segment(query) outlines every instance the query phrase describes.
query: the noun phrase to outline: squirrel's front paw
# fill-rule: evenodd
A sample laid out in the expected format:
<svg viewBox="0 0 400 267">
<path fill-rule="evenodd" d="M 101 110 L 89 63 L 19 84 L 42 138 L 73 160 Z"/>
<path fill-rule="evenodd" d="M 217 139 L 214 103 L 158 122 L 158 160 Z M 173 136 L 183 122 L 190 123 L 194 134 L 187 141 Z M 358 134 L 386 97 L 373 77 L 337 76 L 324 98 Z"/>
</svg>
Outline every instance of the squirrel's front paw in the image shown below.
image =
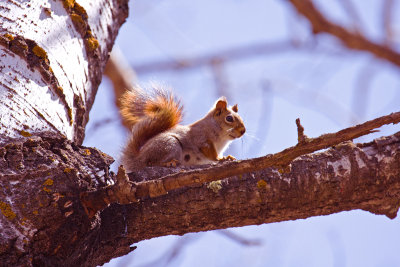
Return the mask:
<svg viewBox="0 0 400 267">
<path fill-rule="evenodd" d="M 218 160 L 224 162 L 227 161 L 233 161 L 237 159 L 235 157 L 231 155 L 227 155 L 227 156 L 221 158 Z"/>
<path fill-rule="evenodd" d="M 161 164 L 161 166 L 166 167 L 177 167 L 175 166 L 179 165 L 179 161 L 175 159 L 170 160 L 172 161 L 166 162 Z"/>
</svg>

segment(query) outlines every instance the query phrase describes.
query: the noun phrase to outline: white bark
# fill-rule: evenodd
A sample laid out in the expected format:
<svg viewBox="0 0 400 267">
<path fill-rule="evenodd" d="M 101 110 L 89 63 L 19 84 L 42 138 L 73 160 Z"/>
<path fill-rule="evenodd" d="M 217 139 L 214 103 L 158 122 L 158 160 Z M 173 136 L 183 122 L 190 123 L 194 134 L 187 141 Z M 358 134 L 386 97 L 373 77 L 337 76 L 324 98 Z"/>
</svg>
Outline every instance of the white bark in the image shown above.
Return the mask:
<svg viewBox="0 0 400 267">
<path fill-rule="evenodd" d="M 103 59 L 107 57 L 115 36 L 115 31 L 113 27 L 113 10 L 118 2 L 105 0 L 93 1 L 80 0 L 76 2 L 82 5 L 88 15 L 87 21 L 89 26 L 82 31 L 78 32 L 68 11 L 64 6 L 62 1 L 47 0 L 43 1 L 9 1 L 0 1 L 0 35 L 14 37 L 19 36 L 27 40 L 32 40 L 45 51 L 57 85 L 62 88 L 62 92 L 44 76 L 38 67 L 30 68 L 27 58 L 19 56 L 4 45 L 0 45 L 0 133 L 12 137 L 18 137 L 27 133 L 50 132 L 63 135 L 69 139 L 81 142 L 83 137 L 83 130 L 99 83 L 101 79 L 101 73 L 105 63 Z M 88 30 L 99 43 L 99 48 L 95 51 L 88 51 L 85 41 Z M 98 60 L 100 66 L 92 66 L 91 59 Z M 83 112 L 77 111 L 78 106 L 82 108 Z M 77 137 L 78 133 L 82 136 Z"/>
</svg>

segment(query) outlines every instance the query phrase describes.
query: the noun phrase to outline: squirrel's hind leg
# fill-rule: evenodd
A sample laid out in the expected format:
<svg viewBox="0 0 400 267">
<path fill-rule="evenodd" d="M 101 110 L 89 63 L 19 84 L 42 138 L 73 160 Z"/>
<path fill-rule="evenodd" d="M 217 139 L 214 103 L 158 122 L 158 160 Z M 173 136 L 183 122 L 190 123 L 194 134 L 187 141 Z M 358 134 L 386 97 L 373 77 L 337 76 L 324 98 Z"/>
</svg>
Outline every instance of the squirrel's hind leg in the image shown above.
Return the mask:
<svg viewBox="0 0 400 267">
<path fill-rule="evenodd" d="M 165 134 L 161 136 L 157 136 L 145 144 L 140 151 L 137 159 L 145 164 L 145 166 L 161 166 L 174 167 L 180 165 L 181 161 L 182 151 L 182 147 L 179 141 L 173 136 Z"/>
</svg>

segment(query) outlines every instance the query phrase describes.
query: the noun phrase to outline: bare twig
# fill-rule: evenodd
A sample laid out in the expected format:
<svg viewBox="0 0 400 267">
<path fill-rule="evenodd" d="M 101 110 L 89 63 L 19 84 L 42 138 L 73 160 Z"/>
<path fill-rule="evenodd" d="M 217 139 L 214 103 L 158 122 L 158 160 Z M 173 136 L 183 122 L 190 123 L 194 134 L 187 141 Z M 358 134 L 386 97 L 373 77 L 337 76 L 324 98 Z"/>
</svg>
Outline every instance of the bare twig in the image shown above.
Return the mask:
<svg viewBox="0 0 400 267">
<path fill-rule="evenodd" d="M 316 8 L 311 0 L 289 0 L 299 13 L 303 15 L 311 24 L 314 34 L 323 33 L 327 33 L 332 35 L 336 37 L 341 40 L 343 44 L 349 48 L 362 51 L 367 51 L 380 58 L 392 63 L 397 66 L 400 66 L 400 54 L 397 52 L 383 45 L 375 43 L 367 39 L 363 36 L 357 33 L 354 33 L 340 26 L 333 23 L 325 18 L 320 11 Z"/>
<path fill-rule="evenodd" d="M 189 244 L 190 243 L 198 240 L 200 235 L 201 234 L 196 234 L 198 235 L 186 235 L 181 237 L 173 244 L 171 248 L 170 248 L 158 258 L 142 265 L 139 266 L 143 267 L 162 266 L 167 266 L 169 265 L 181 255 L 184 250 Z"/>
<path fill-rule="evenodd" d="M 136 76 L 134 71 L 129 65 L 126 61 L 118 47 L 114 47 L 109 59 L 107 63 L 104 71 L 104 75 L 108 77 L 111 81 L 113 85 L 115 94 L 115 98 L 117 107 L 120 107 L 120 103 L 119 101 L 123 93 L 129 88 L 134 87 L 134 81 L 136 80 Z"/>
<path fill-rule="evenodd" d="M 275 54 L 278 52 L 283 52 L 292 50 L 294 46 L 293 42 L 289 40 L 285 41 L 269 42 L 249 45 L 241 47 L 237 47 L 191 58 L 184 58 L 177 60 L 156 61 L 140 65 L 131 66 L 137 73 L 142 74 L 153 72 L 169 71 L 173 70 L 178 71 L 186 71 L 195 68 L 212 66 L 214 62 L 219 61 L 225 62 L 249 58 L 267 54 Z M 300 49 L 301 45 L 295 48 Z"/>
<path fill-rule="evenodd" d="M 274 93 L 270 81 L 265 80 L 262 81 L 260 86 L 261 88 L 261 93 L 262 103 L 260 111 L 259 120 L 257 124 L 257 128 L 255 136 L 261 136 L 263 137 L 262 141 L 255 139 L 255 140 L 249 149 L 255 156 L 261 150 L 263 146 L 262 142 L 266 139 L 271 121 L 273 111 Z"/>
<path fill-rule="evenodd" d="M 291 161 L 300 156 L 333 146 L 343 142 L 351 140 L 370 133 L 376 132 L 375 129 L 383 125 L 392 123 L 395 124 L 400 122 L 400 111 L 389 115 L 383 116 L 352 127 L 344 129 L 335 133 L 325 134 L 315 138 L 308 138 L 303 142 L 272 155 L 268 155 L 263 157 L 231 162 L 225 162 L 205 168 L 201 168 L 168 175 L 156 180 L 152 180 L 136 183 L 130 182 L 126 176 L 124 168 L 121 166 L 118 171 L 116 184 L 93 192 L 86 192 L 81 195 L 81 200 L 88 215 L 93 216 L 98 211 L 103 209 L 110 203 L 115 203 L 125 204 L 137 202 L 137 200 L 149 197 L 155 197 L 167 194 L 170 191 L 180 188 L 219 180 L 224 178 L 247 173 L 263 169 L 274 166 L 280 168 L 285 168 Z"/>
<path fill-rule="evenodd" d="M 227 76 L 225 73 L 224 66 L 224 62 L 220 60 L 214 60 L 211 65 L 211 69 L 213 76 L 216 89 L 217 93 L 217 97 L 224 96 L 225 96 L 229 99 L 230 98 L 228 94 L 229 90 L 227 90 L 229 86 Z"/>
<path fill-rule="evenodd" d="M 237 234 L 230 230 L 224 229 L 222 229 L 215 232 L 219 233 L 238 243 L 245 246 L 258 246 L 262 244 L 263 243 L 259 240 L 255 239 L 251 240 L 252 239 L 247 239 Z"/>
<path fill-rule="evenodd" d="M 375 76 L 377 71 L 373 64 L 366 64 L 360 71 L 357 78 L 356 85 L 354 89 L 352 98 L 353 102 L 353 113 L 357 114 L 357 118 L 363 119 L 365 116 L 367 110 L 368 100 L 371 89 L 371 83 Z M 354 120 L 355 116 L 350 122 L 354 124 L 360 121 Z"/>
<path fill-rule="evenodd" d="M 297 117 L 296 121 L 298 136 L 298 142 L 299 144 L 306 143 L 308 141 L 308 137 L 304 134 L 304 127 L 301 125 L 299 117 L 298 119 Z"/>
<path fill-rule="evenodd" d="M 105 126 L 106 125 L 111 123 L 119 119 L 111 118 L 104 118 L 94 123 L 92 127 L 90 127 L 86 132 L 86 136 L 84 137 L 88 138 L 89 137 L 100 128 Z"/>
<path fill-rule="evenodd" d="M 382 9 L 382 25 L 384 33 L 385 33 L 384 38 L 386 45 L 390 45 L 392 41 L 393 37 L 392 21 L 392 17 L 394 5 L 395 4 L 393 0 L 384 0 L 382 4 L 383 4 Z"/>
</svg>

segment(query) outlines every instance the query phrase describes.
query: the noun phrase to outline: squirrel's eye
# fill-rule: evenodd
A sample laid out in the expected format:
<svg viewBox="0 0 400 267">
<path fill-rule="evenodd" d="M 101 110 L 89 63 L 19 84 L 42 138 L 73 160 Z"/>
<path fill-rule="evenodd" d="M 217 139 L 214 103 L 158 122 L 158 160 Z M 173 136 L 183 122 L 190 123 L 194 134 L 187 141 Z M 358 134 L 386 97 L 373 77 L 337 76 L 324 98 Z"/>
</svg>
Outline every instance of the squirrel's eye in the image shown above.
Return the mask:
<svg viewBox="0 0 400 267">
<path fill-rule="evenodd" d="M 228 122 L 232 123 L 234 120 L 233 116 L 231 115 L 227 115 L 229 116 L 225 116 L 227 117 L 225 118 L 227 122 Z"/>
</svg>

